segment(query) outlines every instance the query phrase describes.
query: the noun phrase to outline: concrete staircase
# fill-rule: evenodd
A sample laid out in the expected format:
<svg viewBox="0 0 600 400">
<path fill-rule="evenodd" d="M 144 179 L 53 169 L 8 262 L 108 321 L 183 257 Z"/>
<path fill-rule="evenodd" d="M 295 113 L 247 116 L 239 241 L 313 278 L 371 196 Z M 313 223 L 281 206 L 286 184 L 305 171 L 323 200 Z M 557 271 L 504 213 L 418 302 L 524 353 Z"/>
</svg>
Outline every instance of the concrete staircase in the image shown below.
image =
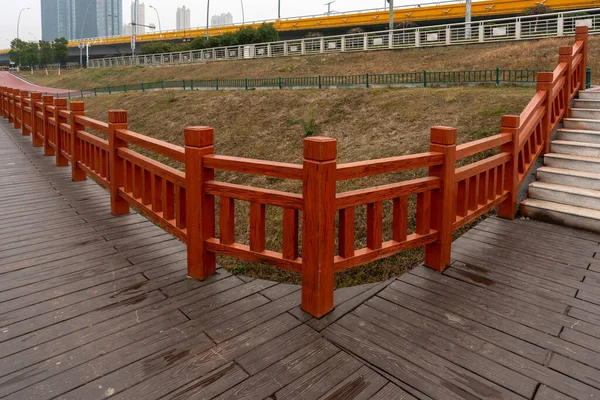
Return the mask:
<svg viewBox="0 0 600 400">
<path fill-rule="evenodd" d="M 600 232 L 600 91 L 588 91 L 579 92 L 579 98 L 575 100 L 570 117 L 563 120 L 563 127 L 559 129 L 557 138 L 551 142 L 551 153 L 544 155 L 544 166 L 537 170 L 537 181 L 529 184 L 529 197 L 521 203 L 521 214 L 531 218 L 552 222 L 566 226 Z"/>
</svg>

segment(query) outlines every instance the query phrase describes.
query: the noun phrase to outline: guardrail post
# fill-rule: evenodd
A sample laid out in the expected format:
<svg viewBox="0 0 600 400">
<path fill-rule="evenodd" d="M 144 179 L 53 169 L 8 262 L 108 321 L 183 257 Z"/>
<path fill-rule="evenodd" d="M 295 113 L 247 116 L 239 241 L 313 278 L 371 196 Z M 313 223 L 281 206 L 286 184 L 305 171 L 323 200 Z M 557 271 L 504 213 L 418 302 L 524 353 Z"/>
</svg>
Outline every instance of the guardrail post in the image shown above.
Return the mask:
<svg viewBox="0 0 600 400">
<path fill-rule="evenodd" d="M 23 91 L 23 89 L 20 93 L 20 102 L 21 106 L 20 111 L 20 116 L 22 136 L 26 136 L 30 134 L 29 133 L 25 127 L 25 117 L 24 119 L 25 111 L 25 105 L 23 99 L 29 97 L 29 95 L 28 91 Z"/>
<path fill-rule="evenodd" d="M 559 15 L 557 19 L 557 36 L 563 36 L 564 34 L 564 19 L 563 14 L 559 14 Z"/>
<path fill-rule="evenodd" d="M 505 166 L 504 190 L 508 192 L 508 198 L 498 206 L 498 216 L 503 218 L 512 219 L 516 216 L 517 204 L 517 194 L 519 186 L 518 171 L 518 151 L 520 116 L 514 116 L 506 115 L 502 117 L 502 124 L 501 133 L 510 133 L 512 137 L 511 141 L 501 146 L 501 152 L 505 152 L 510 154 L 510 159 Z"/>
<path fill-rule="evenodd" d="M 515 23 L 515 39 L 520 41 L 521 37 L 522 24 L 520 18 L 517 18 L 516 22 Z"/>
<path fill-rule="evenodd" d="M 337 143 L 335 139 L 323 137 L 313 137 L 304 139 L 303 185 L 303 202 L 304 200 L 302 239 L 303 246 L 302 253 L 302 309 L 318 318 L 326 314 L 333 309 L 334 289 L 334 250 L 335 226 L 336 172 Z"/>
<path fill-rule="evenodd" d="M 36 116 L 37 109 L 36 104 L 42 101 L 42 93 L 31 93 L 31 107 L 32 111 L 31 116 L 31 127 L 32 145 L 35 147 L 40 147 L 44 144 L 40 139 L 37 134 L 38 130 L 44 129 L 43 127 L 39 127 L 37 121 L 37 114 Z"/>
<path fill-rule="evenodd" d="M 496 86 L 499 86 L 500 84 L 500 71 L 499 67 L 496 67 Z"/>
<path fill-rule="evenodd" d="M 215 236 L 215 203 L 214 196 L 209 195 L 204 192 L 204 186 L 207 181 L 214 180 L 214 170 L 202 167 L 202 158 L 207 155 L 214 154 L 214 129 L 209 127 L 189 127 L 184 129 L 185 151 L 186 192 L 187 222 L 187 254 L 188 276 L 202 280 L 206 279 L 216 271 L 216 254 L 206 250 L 205 243 L 207 239 Z"/>
<path fill-rule="evenodd" d="M 552 109 L 552 104 L 553 94 L 552 90 L 553 72 L 538 72 L 536 78 L 537 82 L 536 87 L 536 91 L 546 91 L 546 97 L 544 101 L 545 105 L 545 113 L 542 120 L 542 131 L 544 139 L 544 147 L 543 154 L 550 152 L 550 140 L 552 133 L 550 130 L 550 124 Z"/>
<path fill-rule="evenodd" d="M 440 178 L 440 189 L 432 191 L 431 204 L 431 228 L 438 231 L 438 240 L 426 246 L 425 251 L 425 265 L 438 271 L 444 271 L 450 264 L 452 237 L 454 217 L 454 196 L 457 128 L 439 126 L 431 128 L 430 137 L 430 151 L 444 154 L 443 163 L 429 168 L 429 176 Z"/>
<path fill-rule="evenodd" d="M 423 83 L 424 87 L 427 87 L 427 72 L 425 69 L 423 72 Z"/>
<path fill-rule="evenodd" d="M 120 129 L 128 130 L 128 115 L 126 110 L 110 110 L 108 113 L 108 131 L 109 153 L 109 168 L 110 172 L 109 183 L 111 210 L 113 216 L 128 214 L 130 210 L 128 202 L 120 196 L 119 189 L 124 186 L 124 165 L 123 161 L 118 154 L 118 149 L 123 148 L 128 146 L 127 142 L 117 137 L 116 131 Z"/>
<path fill-rule="evenodd" d="M 67 100 L 65 99 L 56 98 L 54 101 L 54 117 L 56 125 L 55 127 L 56 137 L 55 149 L 56 163 L 56 167 L 68 166 L 69 160 L 62 153 L 63 144 L 61 139 L 60 130 L 60 123 L 66 122 L 66 118 L 60 116 L 60 110 L 67 110 Z"/>
<path fill-rule="evenodd" d="M 42 112 L 43 114 L 43 151 L 45 156 L 52 156 L 55 154 L 53 149 L 50 145 L 48 141 L 50 126 L 49 120 L 50 113 L 47 109 L 47 107 L 52 105 L 53 101 L 53 96 L 49 95 L 45 95 L 43 98 Z"/>
<path fill-rule="evenodd" d="M 81 153 L 82 151 L 80 141 L 77 139 L 78 131 L 84 130 L 84 126 L 76 122 L 76 116 L 84 116 L 84 102 L 78 101 L 74 101 L 70 103 L 70 119 L 71 133 L 70 137 L 71 143 L 70 142 L 71 152 L 71 165 L 72 181 L 81 181 L 86 180 L 86 173 L 80 168 L 78 163 L 81 159 Z"/>
<path fill-rule="evenodd" d="M 586 78 L 585 80 L 586 75 L 588 59 L 588 39 L 589 41 L 588 26 L 580 26 L 576 28 L 576 41 L 583 41 L 582 57 L 582 61 L 580 65 L 581 70 L 580 71 L 581 81 L 580 90 L 586 90 Z"/>
<path fill-rule="evenodd" d="M 565 75 L 565 82 L 566 90 L 564 91 L 564 95 L 563 102 L 564 100 L 565 111 L 564 116 L 565 118 L 570 116 L 570 103 L 572 87 L 573 86 L 572 79 L 572 73 L 571 62 L 573 58 L 572 55 L 572 47 L 568 46 L 561 46 L 559 49 L 559 63 L 566 63 L 567 67 Z"/>
</svg>

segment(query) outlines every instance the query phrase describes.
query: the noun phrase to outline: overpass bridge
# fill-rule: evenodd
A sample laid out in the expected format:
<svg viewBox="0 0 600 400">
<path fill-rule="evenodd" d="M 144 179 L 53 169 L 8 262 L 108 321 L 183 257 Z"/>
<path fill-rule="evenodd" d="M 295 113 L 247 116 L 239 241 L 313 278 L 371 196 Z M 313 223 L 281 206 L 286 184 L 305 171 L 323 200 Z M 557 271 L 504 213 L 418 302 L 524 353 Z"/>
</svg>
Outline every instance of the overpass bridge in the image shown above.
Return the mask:
<svg viewBox="0 0 600 400">
<path fill-rule="evenodd" d="M 281 38 L 285 40 L 301 38 L 311 31 L 317 31 L 327 34 L 345 34 L 350 28 L 361 27 L 368 31 L 385 29 L 389 22 L 389 11 L 383 8 L 366 10 L 336 13 L 331 15 L 317 15 L 257 21 L 209 28 L 208 35 L 215 36 L 238 30 L 242 26 L 258 27 L 263 23 L 272 23 L 280 33 Z M 474 20 L 478 20 L 523 14 L 529 8 L 542 3 L 554 12 L 591 8 L 598 7 L 600 0 L 486 0 L 472 2 L 472 15 Z M 465 1 L 444 1 L 440 2 L 413 5 L 399 6 L 395 8 L 394 21 L 413 21 L 419 26 L 458 22 L 465 19 Z M 85 44 L 90 44 L 89 52 L 92 59 L 114 55 L 128 55 L 131 51 L 131 36 L 115 36 L 81 40 Z M 136 35 L 136 42 L 141 45 L 148 42 L 165 41 L 175 42 L 187 40 L 206 35 L 207 27 L 198 27 L 193 29 L 163 31 Z M 69 55 L 73 61 L 78 60 L 80 50 L 78 48 L 79 40 L 69 42 Z M 0 63 L 8 63 L 8 49 L 0 50 Z"/>
</svg>

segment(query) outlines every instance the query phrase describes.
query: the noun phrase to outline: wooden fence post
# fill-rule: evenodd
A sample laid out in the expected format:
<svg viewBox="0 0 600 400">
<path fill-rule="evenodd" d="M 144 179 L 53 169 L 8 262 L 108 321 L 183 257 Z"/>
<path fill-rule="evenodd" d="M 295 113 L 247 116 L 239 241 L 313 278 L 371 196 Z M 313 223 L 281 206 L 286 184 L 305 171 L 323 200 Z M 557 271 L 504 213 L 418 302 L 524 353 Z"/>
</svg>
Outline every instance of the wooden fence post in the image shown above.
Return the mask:
<svg viewBox="0 0 600 400">
<path fill-rule="evenodd" d="M 6 117 L 5 110 L 5 88 L 1 86 L 0 87 L 0 114 L 2 117 Z"/>
<path fill-rule="evenodd" d="M 564 92 L 564 96 L 563 98 L 565 110 L 564 111 L 564 117 L 566 118 L 570 116 L 570 102 L 573 83 L 572 81 L 573 79 L 572 75 L 571 62 L 573 58 L 572 55 L 572 47 L 564 46 L 559 47 L 559 63 L 566 63 L 567 67 L 565 75 L 565 85 L 566 89 Z"/>
<path fill-rule="evenodd" d="M 9 123 L 14 123 L 14 107 L 15 89 L 10 88 L 8 93 L 9 109 Z"/>
<path fill-rule="evenodd" d="M 38 126 L 36 112 L 37 108 L 36 107 L 37 103 L 41 102 L 42 98 L 42 93 L 31 93 L 31 106 L 32 110 L 31 117 L 31 127 L 32 145 L 35 147 L 40 147 L 44 144 L 39 138 L 37 134 L 41 127 Z"/>
<path fill-rule="evenodd" d="M 576 41 L 583 41 L 583 49 L 582 53 L 583 57 L 580 66 L 581 82 L 579 90 L 585 90 L 586 86 L 586 74 L 588 58 L 588 39 L 589 41 L 588 26 L 580 26 L 576 28 Z"/>
<path fill-rule="evenodd" d="M 514 116 L 506 115 L 502 117 L 502 124 L 501 133 L 510 133 L 512 137 L 511 141 L 501 146 L 501 152 L 506 152 L 510 154 L 510 159 L 505 167 L 504 190 L 508 191 L 508 198 L 498 206 L 498 216 L 503 218 L 514 219 L 516 215 L 519 184 L 519 168 L 518 151 L 520 116 Z"/>
<path fill-rule="evenodd" d="M 438 271 L 442 271 L 450 265 L 453 225 L 455 218 L 454 206 L 455 196 L 455 173 L 457 129 L 450 127 L 432 127 L 430 135 L 430 151 L 444 154 L 443 163 L 429 168 L 429 176 L 440 178 L 441 188 L 432 192 L 431 203 L 431 228 L 438 231 L 438 240 L 426 246 L 425 253 L 425 265 Z"/>
<path fill-rule="evenodd" d="M 336 170 L 337 144 L 335 139 L 323 137 L 312 137 L 304 140 L 303 185 L 303 195 L 304 207 L 303 211 L 302 246 L 302 308 L 307 312 L 318 318 L 333 310 L 334 290 L 334 250 L 335 230 Z"/>
<path fill-rule="evenodd" d="M 54 117 L 56 125 L 55 128 L 55 139 L 56 141 L 55 146 L 56 166 L 58 167 L 69 166 L 69 160 L 62 154 L 62 150 L 64 145 L 61 138 L 60 131 L 60 123 L 66 122 L 66 118 L 60 116 L 60 110 L 67 110 L 67 100 L 63 98 L 55 98 L 54 101 Z"/>
<path fill-rule="evenodd" d="M 79 116 L 84 115 L 84 103 L 80 101 L 72 101 L 70 104 L 70 119 L 71 133 L 70 138 L 72 179 L 74 181 L 81 181 L 86 180 L 86 173 L 79 167 L 78 163 L 81 159 L 81 142 L 77 138 L 77 132 L 80 130 L 84 130 L 84 126 L 76 122 L 76 117 Z"/>
<path fill-rule="evenodd" d="M 54 156 L 54 149 L 50 145 L 48 141 L 49 137 L 50 124 L 49 121 L 50 113 L 47 109 L 47 107 L 52 105 L 53 101 L 53 96 L 47 95 L 43 97 L 42 111 L 43 115 L 43 140 L 44 156 Z"/>
<path fill-rule="evenodd" d="M 216 271 L 216 254 L 206 250 L 205 241 L 210 238 L 215 236 L 215 201 L 214 196 L 206 194 L 204 190 L 205 183 L 214 179 L 214 170 L 202 167 L 202 158 L 207 155 L 214 154 L 214 129 L 209 127 L 188 127 L 184 129 L 185 151 L 186 194 L 187 232 L 187 253 L 188 275 L 197 279 L 204 280 Z"/>
<path fill-rule="evenodd" d="M 24 99 L 28 98 L 30 96 L 29 95 L 28 91 L 22 91 L 24 90 L 20 91 L 20 126 L 22 134 L 22 136 L 26 136 L 28 135 L 28 131 L 25 127 L 25 106 Z"/>
<path fill-rule="evenodd" d="M 110 174 L 109 181 L 109 185 L 111 208 L 112 215 L 119 215 L 128 214 L 130 210 L 128 202 L 120 196 L 119 190 L 125 183 L 124 179 L 125 175 L 124 161 L 118 156 L 118 149 L 128 146 L 127 142 L 116 137 L 116 131 L 120 129 L 128 129 L 128 115 L 126 110 L 112 110 L 108 112 L 108 130 L 109 152 L 109 168 Z"/>
<path fill-rule="evenodd" d="M 552 114 L 552 105 L 553 93 L 552 89 L 553 85 L 553 72 L 538 72 L 536 80 L 537 80 L 536 91 L 546 91 L 546 97 L 544 102 L 545 106 L 545 113 L 542 119 L 542 129 L 544 141 L 544 147 L 543 154 L 550 152 L 550 143 L 552 132 L 550 131 Z"/>
<path fill-rule="evenodd" d="M 18 89 L 14 89 L 14 100 L 13 102 L 14 106 L 14 110 L 13 114 L 14 116 L 13 120 L 15 129 L 20 129 L 21 127 L 20 119 L 21 117 L 21 112 L 22 108 L 20 104 L 21 99 L 20 94 L 20 90 Z"/>
</svg>

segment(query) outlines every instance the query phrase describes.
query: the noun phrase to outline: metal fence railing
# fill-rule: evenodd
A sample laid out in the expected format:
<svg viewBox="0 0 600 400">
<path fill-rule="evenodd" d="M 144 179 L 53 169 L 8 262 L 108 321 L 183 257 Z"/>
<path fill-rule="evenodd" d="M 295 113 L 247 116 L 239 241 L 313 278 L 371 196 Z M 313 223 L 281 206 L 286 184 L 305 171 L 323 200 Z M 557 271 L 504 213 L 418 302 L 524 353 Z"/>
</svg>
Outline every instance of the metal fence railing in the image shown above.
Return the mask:
<svg viewBox="0 0 600 400">
<path fill-rule="evenodd" d="M 90 60 L 89 68 L 128 66 L 188 64 L 190 63 L 307 55 L 347 52 L 424 47 L 536 39 L 551 37 L 573 36 L 577 26 L 588 26 L 590 34 L 600 33 L 600 7 L 559 13 L 505 18 L 466 23 L 458 23 L 424 27 L 389 30 L 384 31 L 301 39 L 266 43 L 242 45 L 159 54 L 114 57 Z"/>
<path fill-rule="evenodd" d="M 506 70 L 498 68 L 487 70 L 441 71 L 429 71 L 387 74 L 370 74 L 339 76 L 325 76 L 258 78 L 183 80 L 162 81 L 117 85 L 72 91 L 59 94 L 55 97 L 77 98 L 119 93 L 136 92 L 146 92 L 160 90 L 245 90 L 268 89 L 323 89 L 346 88 L 397 87 L 442 87 L 456 85 L 532 85 L 536 83 L 536 73 L 545 71 L 531 70 Z M 586 82 L 587 88 L 591 87 L 591 68 L 587 67 Z"/>
</svg>

